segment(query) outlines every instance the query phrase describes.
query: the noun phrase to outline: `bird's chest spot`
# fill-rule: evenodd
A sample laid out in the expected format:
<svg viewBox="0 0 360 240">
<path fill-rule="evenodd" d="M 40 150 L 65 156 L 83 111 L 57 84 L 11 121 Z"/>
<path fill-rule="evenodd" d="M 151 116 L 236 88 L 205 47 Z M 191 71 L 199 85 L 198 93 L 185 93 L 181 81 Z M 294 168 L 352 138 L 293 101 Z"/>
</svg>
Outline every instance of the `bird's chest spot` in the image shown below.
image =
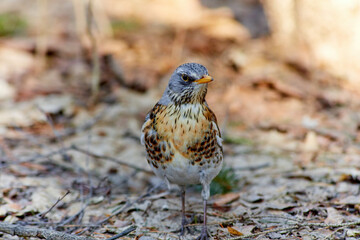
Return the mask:
<svg viewBox="0 0 360 240">
<path fill-rule="evenodd" d="M 158 119 L 157 130 L 159 134 L 167 139 L 172 141 L 179 149 L 184 148 L 190 144 L 199 141 L 203 136 L 204 132 L 208 130 L 210 122 L 206 118 L 204 114 L 206 107 L 200 104 L 187 104 L 180 107 L 176 107 L 172 106 L 167 109 L 160 114 Z"/>
</svg>

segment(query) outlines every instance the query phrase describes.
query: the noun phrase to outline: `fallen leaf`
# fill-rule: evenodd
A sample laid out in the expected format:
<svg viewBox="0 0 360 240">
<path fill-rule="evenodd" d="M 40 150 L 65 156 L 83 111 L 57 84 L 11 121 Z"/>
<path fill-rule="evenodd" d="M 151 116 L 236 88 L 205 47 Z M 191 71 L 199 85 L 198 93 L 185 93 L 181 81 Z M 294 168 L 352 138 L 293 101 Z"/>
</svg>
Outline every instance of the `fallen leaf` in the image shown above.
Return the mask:
<svg viewBox="0 0 360 240">
<path fill-rule="evenodd" d="M 74 110 L 74 105 L 72 97 L 69 95 L 57 95 L 53 94 L 53 95 L 44 96 L 40 96 L 35 99 L 35 105 L 42 111 L 46 113 L 57 114 L 61 112 L 63 114 L 67 116 L 73 114 Z"/>
<path fill-rule="evenodd" d="M 252 234 L 252 232 L 255 227 L 254 225 L 248 225 L 242 226 L 234 225 L 233 228 L 242 233 L 245 235 Z"/>
<path fill-rule="evenodd" d="M 20 204 L 16 203 L 13 202 L 13 203 L 8 204 L 9 209 L 14 211 L 18 211 L 22 209 L 22 206 Z"/>
<path fill-rule="evenodd" d="M 33 67 L 34 63 L 35 62 L 33 57 L 30 53 L 23 51 L 15 49 L 3 47 L 1 47 L 0 50 L 0 77 L 4 79 L 7 79 L 20 76 L 24 74 L 29 71 Z"/>
<path fill-rule="evenodd" d="M 244 234 L 240 232 L 234 228 L 233 228 L 229 226 L 227 228 L 229 233 L 232 235 L 241 236 Z"/>
<path fill-rule="evenodd" d="M 14 87 L 9 84 L 6 80 L 2 79 L 0 79 L 0 100 L 12 99 L 15 95 L 15 91 Z"/>
<path fill-rule="evenodd" d="M 113 223 L 113 227 L 117 228 L 121 228 L 127 226 L 131 224 L 132 223 L 128 221 L 124 221 L 122 220 L 118 219 Z"/>
<path fill-rule="evenodd" d="M 131 213 L 132 216 L 136 224 L 136 226 L 141 227 L 145 226 L 145 222 L 144 218 L 137 212 L 135 211 Z"/>
<path fill-rule="evenodd" d="M 224 194 L 219 196 L 215 199 L 214 205 L 218 206 L 222 206 L 226 204 L 230 203 L 236 200 L 240 197 L 240 193 L 235 193 L 231 192 L 231 193 Z"/>
<path fill-rule="evenodd" d="M 315 132 L 311 131 L 309 131 L 306 135 L 303 147 L 303 151 L 308 152 L 315 152 L 319 150 L 319 146 L 317 138 L 317 134 Z"/>
<path fill-rule="evenodd" d="M 347 196 L 343 198 L 338 201 L 339 204 L 360 204 L 360 196 L 350 195 L 352 196 Z"/>
<path fill-rule="evenodd" d="M 356 229 L 347 229 L 347 230 L 346 232 L 348 237 L 360 237 L 360 231 Z"/>
<path fill-rule="evenodd" d="M 0 216 L 4 217 L 5 216 L 9 214 L 10 213 L 15 213 L 21 210 L 22 208 L 23 207 L 19 204 L 12 202 L 10 203 L 1 205 L 0 208 Z"/>
<path fill-rule="evenodd" d="M 324 222 L 327 224 L 339 224 L 343 222 L 344 218 L 336 209 L 332 207 L 328 207 L 326 210 L 328 215 Z"/>
</svg>

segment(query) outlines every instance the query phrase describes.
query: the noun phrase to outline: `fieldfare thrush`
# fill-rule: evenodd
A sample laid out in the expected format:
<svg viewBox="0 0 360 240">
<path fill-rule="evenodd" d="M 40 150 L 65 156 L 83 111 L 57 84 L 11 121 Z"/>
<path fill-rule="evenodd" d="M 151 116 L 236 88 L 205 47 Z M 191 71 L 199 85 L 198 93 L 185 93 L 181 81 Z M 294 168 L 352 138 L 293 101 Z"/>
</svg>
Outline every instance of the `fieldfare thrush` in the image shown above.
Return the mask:
<svg viewBox="0 0 360 240">
<path fill-rule="evenodd" d="M 182 217 L 181 234 L 184 233 L 186 223 L 185 212 L 185 186 L 192 184 L 201 184 L 204 210 L 204 215 L 202 231 L 198 239 L 208 239 L 206 214 L 207 210 L 207 201 L 210 195 L 210 183 L 222 168 L 223 156 L 222 141 L 220 132 L 215 115 L 210 109 L 205 99 L 208 83 L 213 81 L 205 67 L 196 63 L 185 63 L 177 68 L 172 75 L 170 79 L 167 87 L 160 100 L 146 116 L 142 129 L 141 143 L 145 145 L 147 161 L 157 176 L 165 180 L 165 182 L 179 185 L 181 189 L 182 209 Z"/>
</svg>

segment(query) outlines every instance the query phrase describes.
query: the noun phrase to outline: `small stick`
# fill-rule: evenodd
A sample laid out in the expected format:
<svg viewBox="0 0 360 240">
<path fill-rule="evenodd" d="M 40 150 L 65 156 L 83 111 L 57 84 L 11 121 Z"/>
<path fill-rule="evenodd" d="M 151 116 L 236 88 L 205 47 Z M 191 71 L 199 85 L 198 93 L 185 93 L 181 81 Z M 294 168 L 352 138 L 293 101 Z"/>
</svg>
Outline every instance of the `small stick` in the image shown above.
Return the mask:
<svg viewBox="0 0 360 240">
<path fill-rule="evenodd" d="M 147 170 L 143 168 L 136 166 L 130 163 L 121 161 L 115 158 L 114 158 L 107 156 L 96 154 L 86 150 L 78 147 L 72 144 L 71 149 L 82 153 L 98 159 L 102 159 L 106 160 L 122 165 L 132 168 L 136 170 L 152 174 L 152 171 Z"/>
<path fill-rule="evenodd" d="M 122 207 L 109 216 L 105 218 L 104 219 L 97 222 L 96 225 L 99 226 L 103 224 L 113 217 L 121 213 L 126 209 L 131 206 L 135 203 L 139 202 L 140 200 L 144 198 L 148 195 L 156 190 L 161 187 L 163 183 L 161 183 L 149 189 L 148 188 L 147 192 L 138 197 L 135 201 L 131 202 L 128 202 Z"/>
<path fill-rule="evenodd" d="M 253 239 L 253 238 L 258 236 L 263 235 L 270 233 L 277 232 L 288 231 L 296 229 L 303 227 L 304 226 L 297 225 L 295 225 L 293 226 L 281 228 L 278 228 L 265 231 L 252 234 L 243 235 L 239 237 L 234 238 L 230 238 L 226 240 L 235 240 L 248 238 Z"/>
<path fill-rule="evenodd" d="M 37 0 L 38 13 L 37 16 L 38 16 L 36 44 L 36 58 L 37 62 L 36 69 L 36 73 L 40 73 L 45 67 L 46 62 L 45 59 L 48 46 L 47 40 L 48 18 L 47 8 L 48 6 L 48 1 L 46 0 Z"/>
<path fill-rule="evenodd" d="M 44 159 L 49 158 L 55 155 L 61 154 L 62 155 L 66 152 L 70 151 L 71 150 L 77 151 L 97 159 L 101 159 L 109 161 L 125 166 L 135 169 L 135 170 L 144 172 L 149 174 L 153 174 L 153 172 L 149 170 L 139 167 L 130 163 L 125 162 L 112 157 L 107 156 L 93 153 L 84 149 L 80 148 L 75 145 L 71 145 L 73 146 L 67 147 L 61 148 L 61 149 L 50 152 L 46 154 L 35 154 L 35 155 L 24 160 L 20 160 L 15 162 L 11 162 L 11 164 L 15 164 L 25 162 L 30 162 L 34 161 L 38 159 Z M 8 158 L 0 158 L 1 159 L 9 160 L 8 159 Z"/>
<path fill-rule="evenodd" d="M 73 221 L 76 217 L 81 216 L 81 215 L 85 210 L 87 208 L 88 204 L 86 203 L 79 211 L 72 216 L 64 220 L 57 224 L 57 227 L 59 227 L 67 224 Z"/>
<path fill-rule="evenodd" d="M 5 154 L 6 158 L 12 161 L 15 161 L 15 158 L 11 151 L 11 150 L 8 145 L 5 141 L 3 137 L 0 137 L 0 149 L 2 149 Z"/>
<path fill-rule="evenodd" d="M 61 201 L 70 193 L 70 190 L 67 190 L 67 191 L 62 197 L 58 198 L 56 202 L 45 212 L 39 215 L 41 218 L 44 218 L 47 213 L 48 213 Z"/>
<path fill-rule="evenodd" d="M 238 167 L 234 168 L 235 171 L 253 171 L 258 170 L 264 168 L 266 168 L 270 166 L 270 163 L 268 162 L 266 163 L 265 163 L 257 165 L 250 166 Z"/>
<path fill-rule="evenodd" d="M 92 28 L 92 23 L 94 19 L 93 2 L 94 1 L 90 0 L 88 1 L 87 10 L 87 31 L 90 41 L 91 46 L 92 62 L 92 69 L 91 86 L 93 97 L 96 97 L 99 91 L 100 75 L 100 63 L 98 49 L 97 41 Z"/>
<path fill-rule="evenodd" d="M 52 151 L 48 153 L 44 154 L 35 154 L 32 156 L 21 160 L 21 159 L 7 164 L 20 164 L 26 162 L 32 162 L 39 159 L 47 159 L 51 157 L 59 154 L 63 154 L 63 153 L 68 151 L 71 150 L 71 147 L 66 147 L 61 149 L 53 151 Z M 8 158 L 0 158 L 1 159 L 8 160 Z"/>
<path fill-rule="evenodd" d="M 136 226 L 130 226 L 130 227 L 126 229 L 122 232 L 118 234 L 106 239 L 107 240 L 115 240 L 119 238 L 127 235 L 136 229 Z"/>
<path fill-rule="evenodd" d="M 86 122 L 82 125 L 75 128 L 67 128 L 60 132 L 58 132 L 58 137 L 64 138 L 67 137 L 74 135 L 77 133 L 82 132 L 89 129 L 102 119 L 105 115 L 106 113 L 106 109 L 105 109 L 101 111 L 88 121 Z"/>
<path fill-rule="evenodd" d="M 334 228 L 354 226 L 360 225 L 360 221 L 353 221 L 355 222 L 351 222 L 336 224 L 316 223 L 297 223 L 288 227 L 280 228 L 273 229 L 265 231 L 252 234 L 244 235 L 239 237 L 226 239 L 229 240 L 235 240 L 249 238 L 253 239 L 253 238 L 258 236 L 263 235 L 270 233 L 275 232 L 287 231 L 297 229 L 308 226 L 309 227 L 331 228 Z"/>
<path fill-rule="evenodd" d="M 335 239 L 334 238 L 333 236 L 338 232 L 345 229 L 344 228 L 344 227 L 340 228 L 337 229 L 333 232 L 324 238 L 323 240 L 331 239 Z"/>
</svg>

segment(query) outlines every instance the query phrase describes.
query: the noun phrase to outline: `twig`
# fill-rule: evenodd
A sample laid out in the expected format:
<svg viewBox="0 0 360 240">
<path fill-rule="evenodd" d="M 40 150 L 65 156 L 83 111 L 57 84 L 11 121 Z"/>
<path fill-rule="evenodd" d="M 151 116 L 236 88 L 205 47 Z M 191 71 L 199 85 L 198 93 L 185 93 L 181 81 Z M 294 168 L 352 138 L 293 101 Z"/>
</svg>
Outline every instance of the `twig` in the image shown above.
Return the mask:
<svg viewBox="0 0 360 240">
<path fill-rule="evenodd" d="M 248 166 L 240 167 L 232 168 L 236 171 L 253 171 L 258 170 L 264 168 L 266 168 L 270 166 L 270 163 L 269 162 L 265 162 L 267 163 L 263 163 L 258 165 Z"/>
<path fill-rule="evenodd" d="M 358 221 L 351 222 L 336 224 L 316 223 L 297 223 L 288 227 L 280 228 L 273 229 L 265 231 L 252 234 L 245 235 L 238 237 L 234 238 L 230 238 L 227 240 L 235 240 L 249 238 L 253 238 L 258 236 L 263 235 L 270 233 L 275 232 L 287 231 L 297 229 L 304 227 L 312 227 L 329 228 L 333 228 L 344 227 L 355 226 L 360 225 L 360 220 Z"/>
<path fill-rule="evenodd" d="M 235 240 L 248 238 L 253 239 L 253 238 L 258 236 L 263 235 L 270 233 L 277 232 L 287 231 L 297 229 L 302 227 L 304 226 L 297 225 L 293 225 L 293 226 L 281 228 L 278 228 L 265 231 L 252 234 L 249 234 L 234 238 L 230 238 L 226 240 Z"/>
<path fill-rule="evenodd" d="M 136 226 L 130 226 L 130 227 L 126 229 L 122 232 L 118 234 L 106 239 L 107 240 L 114 240 L 127 235 L 136 229 Z"/>
<path fill-rule="evenodd" d="M 90 171 L 87 171 L 87 178 L 90 189 L 89 187 L 89 191 L 88 198 L 85 204 L 84 201 L 84 189 L 82 186 L 80 193 L 81 191 L 81 201 L 83 206 L 83 210 L 79 212 L 79 216 L 77 220 L 77 223 L 80 224 L 84 215 L 85 208 L 87 207 L 89 203 L 89 199 L 92 197 L 93 193 L 93 187 L 91 182 L 91 178 Z M 86 165 L 87 169 L 89 165 L 89 157 L 91 156 L 86 155 Z M 89 132 L 88 139 L 88 149 L 90 145 L 91 132 Z M 88 228 L 84 228 L 80 233 L 81 234 L 86 232 Z"/>
<path fill-rule="evenodd" d="M 304 220 L 292 218 L 284 216 L 278 215 L 280 216 L 274 215 L 259 215 L 257 216 L 250 216 L 249 219 L 254 218 L 261 218 L 259 219 L 266 218 L 274 218 L 283 219 L 294 222 L 299 223 L 300 223 Z"/>
<path fill-rule="evenodd" d="M 100 74 L 100 63 L 98 49 L 97 42 L 92 29 L 92 24 L 94 17 L 93 6 L 93 2 L 94 1 L 90 0 L 88 1 L 87 10 L 87 31 L 90 41 L 91 46 L 92 62 L 92 69 L 91 86 L 93 97 L 97 96 L 98 92 L 99 92 Z"/>
<path fill-rule="evenodd" d="M 244 221 L 248 220 L 252 218 L 279 218 L 298 223 L 302 222 L 301 221 L 301 220 L 283 216 L 267 215 L 260 215 L 258 216 L 242 217 L 227 219 L 228 220 L 218 221 L 208 222 L 207 225 L 221 225 L 229 223 L 233 223 L 237 221 Z M 200 226 L 204 223 L 190 223 L 192 224 L 187 224 L 186 227 L 195 226 Z M 168 211 L 171 210 L 173 209 L 168 209 Z M 174 211 L 177 211 L 175 208 Z M 211 212 L 210 214 L 207 215 L 211 215 Z M 203 212 L 198 212 L 201 213 Z M 195 211 L 194 213 L 196 213 Z M 217 214 L 216 216 L 218 216 Z"/>
<path fill-rule="evenodd" d="M 72 144 L 71 149 L 82 153 L 90 156 L 94 158 L 107 160 L 115 163 L 129 167 L 139 171 L 145 172 L 151 174 L 152 174 L 152 171 L 147 170 L 143 168 L 139 167 L 127 162 L 121 161 L 115 158 L 98 154 L 96 154 L 78 147 Z"/>
<path fill-rule="evenodd" d="M 138 197 L 135 201 L 131 202 L 128 202 L 122 207 L 109 216 L 105 218 L 104 219 L 97 222 L 96 224 L 99 226 L 103 224 L 113 217 L 121 213 L 128 208 L 134 204 L 138 202 L 145 197 L 159 188 L 164 184 L 162 183 L 157 185 L 152 188 L 151 188 L 145 193 Z"/>
<path fill-rule="evenodd" d="M 58 198 L 56 202 L 45 212 L 39 215 L 41 218 L 44 218 L 46 214 L 50 212 L 59 202 L 67 196 L 70 192 L 68 189 L 67 191 L 62 197 Z"/>
<path fill-rule="evenodd" d="M 47 9 L 48 1 L 46 0 L 38 0 L 37 2 L 38 12 L 37 16 L 38 16 L 36 44 L 36 61 L 37 59 L 36 72 L 38 73 L 44 70 L 46 62 L 45 60 L 45 56 L 48 48 L 47 39 L 46 34 L 47 36 L 48 22 L 48 18 Z"/>
<path fill-rule="evenodd" d="M 60 135 L 55 128 L 54 123 L 49 113 L 45 112 L 44 110 L 39 107 L 38 108 L 45 116 L 49 125 L 50 126 L 55 138 L 60 145 L 60 150 L 59 150 L 61 154 L 62 154 L 64 159 L 69 159 L 69 156 L 66 155 L 64 151 L 63 153 L 63 149 L 65 149 L 63 138 L 64 137 Z"/>
<path fill-rule="evenodd" d="M 325 237 L 323 240 L 334 239 L 334 237 L 333 236 L 338 232 L 345 229 L 344 228 L 344 227 L 340 228 L 337 229 L 333 232 Z"/>
<path fill-rule="evenodd" d="M 239 220 L 243 220 L 245 218 L 241 217 L 238 217 L 240 218 L 235 218 L 227 220 L 221 221 L 220 222 L 218 221 L 208 222 L 207 224 L 208 226 L 215 225 L 222 225 L 228 223 L 232 223 Z M 190 224 L 186 224 L 185 227 L 196 226 L 201 226 L 204 224 L 202 223 L 192 223 Z M 173 209 L 175 210 L 173 211 L 179 211 L 177 210 Z M 201 213 L 200 211 L 199 213 Z"/>
<path fill-rule="evenodd" d="M 67 137 L 71 136 L 79 132 L 82 132 L 89 129 L 94 125 L 105 115 L 106 109 L 103 109 L 105 110 L 99 112 L 98 114 L 88 121 L 82 125 L 76 128 L 69 128 L 65 129 L 62 131 L 58 132 L 58 137 L 64 138 Z"/>
<path fill-rule="evenodd" d="M 28 158 L 21 160 L 13 162 L 11 163 L 15 163 L 32 162 L 38 159 L 47 159 L 51 157 L 59 154 L 63 154 L 68 151 L 73 150 L 85 154 L 94 158 L 107 160 L 112 162 L 132 168 L 136 170 L 152 174 L 152 171 L 136 166 L 130 163 L 125 162 L 115 158 L 103 155 L 93 153 L 84 149 L 80 148 L 75 145 L 73 145 L 69 147 L 65 147 L 58 150 L 52 151 L 48 153 L 44 154 L 35 154 L 32 156 Z M 0 159 L 4 159 L 6 161 L 11 159 L 5 157 L 1 157 Z"/>
<path fill-rule="evenodd" d="M 50 153 L 44 154 L 35 154 L 32 156 L 31 157 L 16 161 L 12 162 L 10 163 L 12 164 L 17 164 L 27 162 L 32 162 L 38 159 L 47 159 L 51 157 L 59 154 L 63 154 L 63 153 L 72 149 L 71 147 L 65 147 L 65 148 L 49 152 Z M 4 159 L 7 160 L 7 158 Z"/>
<path fill-rule="evenodd" d="M 128 202 L 122 207 L 109 216 L 95 223 L 95 226 L 85 228 L 82 232 L 85 232 L 89 230 L 90 228 L 94 229 L 99 227 L 113 217 L 121 213 L 129 207 L 136 203 L 154 191 L 159 188 L 162 184 L 163 183 L 159 184 L 150 189 L 144 194 L 139 197 L 134 201 L 132 202 Z"/>
<path fill-rule="evenodd" d="M 4 153 L 7 158 L 8 159 L 12 161 L 15 161 L 15 158 L 12 153 L 11 150 L 6 142 L 5 142 L 3 137 L 0 137 L 0 150 L 2 149 Z"/>
<path fill-rule="evenodd" d="M 115 80 L 122 86 L 126 87 L 131 88 L 131 84 L 128 84 L 125 80 L 124 72 L 120 64 L 114 59 L 113 55 L 109 54 L 108 54 L 104 56 L 104 63 L 111 71 L 114 76 Z"/>
<path fill-rule="evenodd" d="M 318 134 L 326 137 L 332 140 L 338 140 L 342 141 L 346 139 L 347 137 L 344 133 L 331 129 L 315 127 L 304 127 L 308 130 L 314 131 L 314 132 Z M 350 134 L 349 134 L 353 140 L 356 137 Z"/>
<path fill-rule="evenodd" d="M 64 220 L 57 224 L 57 228 L 58 227 L 65 225 L 66 225 L 71 222 L 77 217 L 80 215 L 80 217 L 83 212 L 84 212 L 88 205 L 88 203 L 86 203 L 77 213 L 70 217 Z"/>
<path fill-rule="evenodd" d="M 34 156 L 21 160 L 14 162 L 9 162 L 6 164 L 18 164 L 24 162 L 32 162 L 38 159 L 47 159 L 55 155 L 62 154 L 71 150 L 77 151 L 97 159 L 101 159 L 109 161 L 125 166 L 135 169 L 135 170 L 144 172 L 152 175 L 152 171 L 139 167 L 130 163 L 125 162 L 115 158 L 103 155 L 97 154 L 91 152 L 78 147 L 76 145 L 72 145 L 72 146 L 63 148 L 58 150 L 52 151 L 46 154 L 35 154 Z M 7 158 L 0 158 L 0 160 L 3 159 L 7 161 L 9 159 Z"/>
<path fill-rule="evenodd" d="M 54 122 L 51 117 L 50 113 L 45 111 L 46 110 L 44 110 L 39 106 L 37 106 L 38 110 L 42 113 L 43 113 L 46 118 L 47 122 L 49 125 L 54 135 L 54 138 L 60 143 L 62 148 L 64 148 L 63 141 L 62 137 L 59 135 L 57 130 L 55 129 Z"/>
<path fill-rule="evenodd" d="M 344 223 L 334 224 L 318 223 L 301 223 L 301 225 L 308 226 L 318 227 L 327 228 L 331 228 L 346 227 L 360 225 L 360 220 L 358 221 Z"/>
<path fill-rule="evenodd" d="M 66 233 L 53 230 L 37 228 L 35 227 L 23 226 L 19 225 L 0 222 L 0 232 L 6 233 L 14 236 L 25 237 L 35 237 L 44 239 L 59 240 L 94 240 L 94 238 L 81 236 L 78 236 Z"/>
</svg>

